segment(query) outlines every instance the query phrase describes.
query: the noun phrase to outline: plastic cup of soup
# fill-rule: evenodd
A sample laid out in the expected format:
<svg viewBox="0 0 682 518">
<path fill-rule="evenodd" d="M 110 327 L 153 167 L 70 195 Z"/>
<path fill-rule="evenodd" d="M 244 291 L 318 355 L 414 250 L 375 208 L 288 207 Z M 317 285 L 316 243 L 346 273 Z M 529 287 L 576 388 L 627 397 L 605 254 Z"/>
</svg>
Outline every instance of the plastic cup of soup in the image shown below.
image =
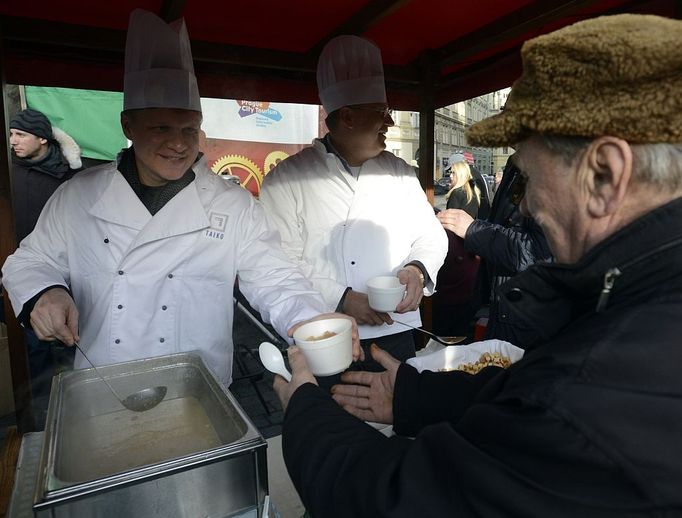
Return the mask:
<svg viewBox="0 0 682 518">
<path fill-rule="evenodd" d="M 367 282 L 367 291 L 369 302 L 369 306 L 376 311 L 385 312 L 394 312 L 398 304 L 403 300 L 405 292 L 406 286 L 400 283 L 400 280 L 394 276 L 379 276 L 371 279 Z"/>
<path fill-rule="evenodd" d="M 295 343 L 302 352 L 312 373 L 316 376 L 329 376 L 343 372 L 349 367 L 352 361 L 352 321 L 344 318 L 332 318 L 310 322 L 301 326 L 295 331 L 293 336 Z"/>
</svg>

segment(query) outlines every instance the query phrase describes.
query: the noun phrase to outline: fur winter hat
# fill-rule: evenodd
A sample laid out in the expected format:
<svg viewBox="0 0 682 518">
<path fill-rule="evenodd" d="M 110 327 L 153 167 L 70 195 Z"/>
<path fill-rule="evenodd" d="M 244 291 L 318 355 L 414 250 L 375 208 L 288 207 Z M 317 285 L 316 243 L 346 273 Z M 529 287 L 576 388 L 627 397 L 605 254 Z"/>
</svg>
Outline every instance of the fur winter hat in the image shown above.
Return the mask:
<svg viewBox="0 0 682 518">
<path fill-rule="evenodd" d="M 15 129 L 27 132 L 37 137 L 49 140 L 54 140 L 54 137 L 51 124 L 47 118 L 42 112 L 30 108 L 19 112 L 11 121 L 9 125 L 9 129 Z"/>
<path fill-rule="evenodd" d="M 472 125 L 466 133 L 470 145 L 494 147 L 512 145 L 534 133 L 585 137 L 616 136 L 633 143 L 682 143 L 682 21 L 649 15 L 622 14 L 586 20 L 528 41 L 522 46 L 523 74 L 514 84 L 502 113 Z"/>
</svg>

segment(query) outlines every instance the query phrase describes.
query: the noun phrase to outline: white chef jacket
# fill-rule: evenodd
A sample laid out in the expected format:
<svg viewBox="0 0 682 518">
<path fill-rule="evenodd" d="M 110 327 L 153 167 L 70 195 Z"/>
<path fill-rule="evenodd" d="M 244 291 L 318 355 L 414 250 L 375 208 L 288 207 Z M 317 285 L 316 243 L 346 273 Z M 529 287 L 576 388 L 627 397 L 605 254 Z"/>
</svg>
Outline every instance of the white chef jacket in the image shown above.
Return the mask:
<svg viewBox="0 0 682 518">
<path fill-rule="evenodd" d="M 347 172 L 338 156 L 327 151 L 323 141 L 316 139 L 312 146 L 285 160 L 266 176 L 261 189 L 260 200 L 265 206 L 267 216 L 280 233 L 285 252 L 299 264 L 316 289 L 322 294 L 330 309 L 335 309 L 347 286 L 366 294 L 366 281 L 375 276 L 396 274 L 407 262 L 418 260 L 424 265 L 430 278 L 424 290 L 425 296 L 433 293 L 438 270 L 444 262 L 448 246 L 447 237 L 424 193 L 413 169 L 407 163 L 387 151 L 363 163 L 357 179 Z M 359 325 L 360 338 L 372 338 L 406 331 L 405 326 L 384 324 L 380 326 Z M 413 325 L 422 325 L 418 310 L 400 315 L 391 313 L 392 317 Z"/>
<path fill-rule="evenodd" d="M 3 280 L 15 312 L 19 314 L 26 302 L 46 287 L 53 285 L 69 286 L 79 312 L 81 346 L 86 347 L 89 358 L 98 365 L 187 351 L 199 350 L 208 365 L 226 386 L 231 383 L 232 361 L 233 284 L 238 273 L 241 290 L 254 307 L 283 337 L 291 325 L 326 311 L 325 303 L 302 273 L 281 249 L 277 233 L 268 226 L 261 206 L 245 190 L 213 174 L 202 159 L 192 166 L 197 177 L 152 217 L 114 164 L 103 165 L 80 173 L 60 187 L 46 205 L 34 230 L 3 266 Z M 76 368 L 87 366 L 82 357 L 77 355 Z"/>
</svg>

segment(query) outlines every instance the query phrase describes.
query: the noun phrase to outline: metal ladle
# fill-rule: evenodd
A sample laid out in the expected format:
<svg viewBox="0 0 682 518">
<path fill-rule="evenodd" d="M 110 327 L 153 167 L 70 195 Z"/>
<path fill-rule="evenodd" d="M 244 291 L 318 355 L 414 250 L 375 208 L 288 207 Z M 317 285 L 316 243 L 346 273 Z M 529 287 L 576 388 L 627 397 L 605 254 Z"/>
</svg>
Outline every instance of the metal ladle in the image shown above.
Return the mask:
<svg viewBox="0 0 682 518">
<path fill-rule="evenodd" d="M 74 346 L 76 347 L 106 385 L 118 401 L 126 408 L 132 411 L 139 412 L 147 411 L 156 406 L 163 400 L 167 392 L 167 386 L 158 386 L 141 390 L 130 395 L 123 400 L 99 371 L 88 357 L 80 346 L 78 342 L 74 342 Z"/>
<path fill-rule="evenodd" d="M 464 336 L 438 336 L 434 334 L 419 327 L 413 326 L 397 320 L 393 319 L 394 322 L 413 329 L 419 331 L 428 335 L 432 337 L 435 341 L 444 345 L 455 345 L 463 341 L 468 337 Z"/>
</svg>

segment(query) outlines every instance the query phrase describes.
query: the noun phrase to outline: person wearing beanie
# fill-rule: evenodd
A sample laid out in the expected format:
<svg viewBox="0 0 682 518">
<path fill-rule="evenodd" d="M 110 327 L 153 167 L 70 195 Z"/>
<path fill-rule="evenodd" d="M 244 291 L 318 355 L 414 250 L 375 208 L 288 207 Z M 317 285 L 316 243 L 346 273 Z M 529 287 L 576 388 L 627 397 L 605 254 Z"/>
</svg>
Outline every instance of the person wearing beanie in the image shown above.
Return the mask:
<svg viewBox="0 0 682 518">
<path fill-rule="evenodd" d="M 647 15 L 622 14 L 585 20 L 527 41 L 522 47 L 523 73 L 513 86 L 504 111 L 469 128 L 467 139 L 473 146 L 515 146 L 514 162 L 522 175 L 515 194 L 523 212 L 535 218 L 544 231 L 557 262 L 533 265 L 501 287 L 502 308 L 507 316 L 535 331 L 535 338 L 524 343 L 525 355 L 507 368 L 491 366 L 474 373 L 420 371 L 375 347 L 372 354 L 387 370 L 381 373 L 347 373 L 331 399 L 313 385 L 304 357 L 297 350 L 289 354 L 293 381 L 275 380 L 275 387 L 286 406 L 282 440 L 285 463 L 305 506 L 313 517 L 407 517 L 422 516 L 558 518 L 674 517 L 682 515 L 682 426 L 678 417 L 682 411 L 682 347 L 682 138 L 682 21 Z M 386 437 L 362 421 L 392 423 L 396 436 Z"/>
<path fill-rule="evenodd" d="M 64 131 L 52 126 L 47 117 L 42 112 L 28 108 L 17 113 L 11 120 L 9 126 L 9 142 L 11 149 L 11 191 L 16 243 L 20 243 L 34 228 L 44 206 L 59 186 L 69 179 L 82 168 L 80 148 L 73 138 Z M 53 347 L 51 343 L 39 340 L 31 329 L 26 329 L 25 334 L 33 398 L 38 398 L 49 393 L 51 379 L 56 369 L 72 366 L 74 354 L 59 347 Z"/>
<path fill-rule="evenodd" d="M 21 242 L 33 229 L 46 202 L 58 187 L 81 169 L 80 147 L 68 134 L 57 128 L 53 128 L 46 116 L 40 112 L 31 108 L 21 111 L 12 118 L 9 125 L 10 135 L 9 141 L 12 153 L 11 185 L 17 243 Z"/>
<path fill-rule="evenodd" d="M 50 198 L 34 230 L 3 266 L 3 279 L 19 321 L 32 326 L 39 338 L 58 340 L 70 345 L 78 341 L 95 366 L 196 350 L 220 381 L 229 387 L 232 377 L 232 354 L 233 288 L 238 274 L 241 290 L 255 309 L 284 337 L 298 324 L 327 313 L 327 306 L 298 268 L 283 254 L 276 232 L 269 228 L 261 207 L 248 192 L 214 174 L 199 151 L 201 105 L 186 26 L 183 19 L 169 24 L 151 12 L 137 9 L 131 13 L 126 43 L 122 130 L 133 145 L 122 151 L 114 162 L 91 168 L 76 175 Z M 89 366 L 82 353 L 76 352 L 75 368 Z M 354 353 L 359 357 L 359 340 L 355 340 Z"/>
<path fill-rule="evenodd" d="M 358 36 L 344 35 L 330 40 L 320 54 L 317 70 L 317 80 L 320 99 L 327 114 L 326 123 L 329 131 L 324 138 L 315 140 L 311 146 L 282 162 L 265 177 L 261 189 L 260 199 L 270 220 L 280 232 L 284 249 L 302 268 L 329 305 L 357 319 L 367 361 L 352 365 L 352 369 L 382 369 L 369 356 L 369 343 L 379 343 L 402 361 L 415 356 L 415 346 L 411 330 L 393 320 L 420 327 L 419 304 L 422 298 L 433 293 L 437 274 L 447 251 L 447 239 L 411 166 L 385 149 L 386 132 L 393 122 L 386 98 L 382 61 L 379 48 L 371 42 Z M 405 297 L 392 312 L 376 311 L 369 306 L 367 282 L 375 276 L 396 276 L 406 288 Z M 337 376 L 318 380 L 327 388 L 339 380 Z"/>
</svg>

